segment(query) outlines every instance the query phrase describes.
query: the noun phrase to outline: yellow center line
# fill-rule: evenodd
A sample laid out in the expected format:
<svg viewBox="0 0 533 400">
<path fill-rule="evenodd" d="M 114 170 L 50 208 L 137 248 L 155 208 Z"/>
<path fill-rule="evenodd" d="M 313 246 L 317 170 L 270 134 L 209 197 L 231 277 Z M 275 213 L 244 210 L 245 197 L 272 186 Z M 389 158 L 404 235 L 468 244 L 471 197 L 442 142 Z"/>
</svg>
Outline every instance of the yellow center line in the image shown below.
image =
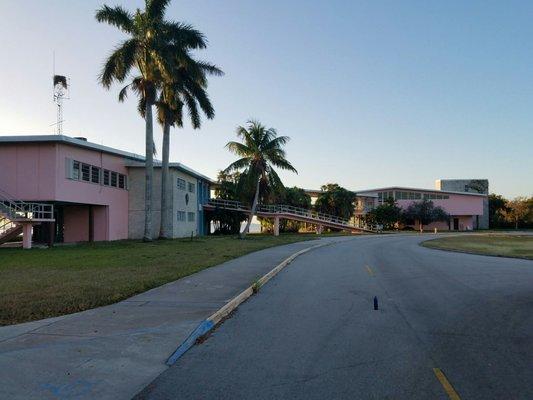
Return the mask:
<svg viewBox="0 0 533 400">
<path fill-rule="evenodd" d="M 373 270 L 367 265 L 366 267 L 367 271 L 370 276 L 373 276 L 374 274 Z"/>
<path fill-rule="evenodd" d="M 458 394 L 455 390 L 442 371 L 438 368 L 433 368 L 433 371 L 437 378 L 440 382 L 444 389 L 450 399 L 451 400 L 461 400 Z"/>
</svg>

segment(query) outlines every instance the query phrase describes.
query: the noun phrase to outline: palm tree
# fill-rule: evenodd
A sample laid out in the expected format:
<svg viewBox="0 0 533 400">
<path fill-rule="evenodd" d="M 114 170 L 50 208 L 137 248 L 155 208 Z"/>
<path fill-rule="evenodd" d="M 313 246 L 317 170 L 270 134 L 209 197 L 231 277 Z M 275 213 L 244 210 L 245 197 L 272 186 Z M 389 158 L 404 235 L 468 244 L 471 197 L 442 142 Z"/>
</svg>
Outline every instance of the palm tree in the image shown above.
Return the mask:
<svg viewBox="0 0 533 400">
<path fill-rule="evenodd" d="M 115 48 L 105 62 L 100 75 L 100 83 L 108 90 L 113 82 L 124 82 L 133 70 L 137 70 L 139 77 L 136 82 L 132 82 L 140 94 L 140 104 L 143 108 L 143 113 L 145 121 L 146 157 L 145 172 L 145 223 L 143 240 L 148 241 L 152 240 L 152 192 L 153 170 L 153 128 L 152 107 L 156 101 L 158 88 L 164 80 L 171 81 L 174 62 L 181 60 L 188 63 L 189 54 L 186 50 L 206 48 L 205 38 L 200 32 L 185 24 L 165 21 L 164 14 L 170 0 L 145 0 L 145 10 L 137 9 L 134 15 L 120 6 L 112 7 L 104 5 L 96 13 L 97 21 L 113 25 L 129 36 Z M 126 94 L 121 92 L 123 99 Z"/>
<path fill-rule="evenodd" d="M 161 211 L 160 238 L 168 238 L 170 234 L 170 220 L 171 216 L 168 209 L 170 192 L 169 175 L 169 162 L 170 128 L 174 126 L 183 127 L 183 106 L 187 107 L 193 129 L 199 129 L 201 125 L 201 118 L 198 106 L 208 119 L 214 118 L 214 110 L 206 91 L 208 74 L 221 76 L 223 72 L 216 66 L 202 62 L 198 62 L 191 59 L 188 63 L 177 67 L 173 75 L 173 81 L 163 83 L 159 100 L 156 104 L 158 111 L 158 120 L 163 129 L 161 200 Z"/>
<path fill-rule="evenodd" d="M 275 167 L 297 173 L 297 171 L 286 158 L 286 156 L 283 146 L 289 141 L 289 137 L 285 136 L 277 136 L 276 130 L 272 128 L 267 128 L 258 121 L 251 120 L 247 122 L 247 127 L 239 126 L 236 133 L 242 139 L 242 143 L 233 141 L 227 143 L 226 148 L 241 158 L 229 165 L 224 171 L 224 173 L 230 173 L 236 171 L 242 171 L 241 177 L 251 184 L 255 185 L 255 193 L 253 198 L 252 205 L 247 224 L 239 236 L 243 239 L 249 231 L 250 225 L 253 217 L 256 213 L 260 192 L 260 186 L 280 187 L 282 184 L 280 179 L 274 168 Z"/>
</svg>

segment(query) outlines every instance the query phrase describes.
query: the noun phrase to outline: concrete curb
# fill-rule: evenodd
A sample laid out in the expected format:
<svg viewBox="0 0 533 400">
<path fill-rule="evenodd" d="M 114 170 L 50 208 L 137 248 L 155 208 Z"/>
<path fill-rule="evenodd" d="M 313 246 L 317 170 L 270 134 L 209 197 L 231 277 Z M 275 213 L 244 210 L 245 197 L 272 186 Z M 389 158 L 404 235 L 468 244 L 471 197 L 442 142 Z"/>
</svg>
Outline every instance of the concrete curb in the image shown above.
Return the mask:
<svg viewBox="0 0 533 400">
<path fill-rule="evenodd" d="M 194 345 L 197 339 L 214 329 L 220 321 L 227 316 L 246 300 L 253 295 L 253 284 L 232 299 L 221 308 L 205 320 L 201 322 L 198 326 L 167 360 L 166 365 L 171 366 Z M 266 274 L 261 277 L 258 282 L 261 286 L 265 284 L 299 256 L 315 249 L 338 243 L 341 241 L 333 241 L 331 242 L 323 243 L 303 249 L 291 255 Z"/>
</svg>

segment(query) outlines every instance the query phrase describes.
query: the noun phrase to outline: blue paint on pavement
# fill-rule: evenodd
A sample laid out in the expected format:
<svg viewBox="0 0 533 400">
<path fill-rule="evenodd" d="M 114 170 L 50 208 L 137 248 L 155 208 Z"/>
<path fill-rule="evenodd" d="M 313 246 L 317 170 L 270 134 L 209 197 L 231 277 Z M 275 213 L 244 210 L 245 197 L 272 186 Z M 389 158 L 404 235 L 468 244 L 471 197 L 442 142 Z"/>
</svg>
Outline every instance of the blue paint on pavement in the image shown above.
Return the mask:
<svg viewBox="0 0 533 400">
<path fill-rule="evenodd" d="M 166 364 L 170 366 L 174 364 L 180 357 L 194 345 L 197 339 L 211 330 L 214 326 L 213 321 L 209 320 L 204 320 L 189 336 L 176 350 L 167 360 Z"/>
</svg>

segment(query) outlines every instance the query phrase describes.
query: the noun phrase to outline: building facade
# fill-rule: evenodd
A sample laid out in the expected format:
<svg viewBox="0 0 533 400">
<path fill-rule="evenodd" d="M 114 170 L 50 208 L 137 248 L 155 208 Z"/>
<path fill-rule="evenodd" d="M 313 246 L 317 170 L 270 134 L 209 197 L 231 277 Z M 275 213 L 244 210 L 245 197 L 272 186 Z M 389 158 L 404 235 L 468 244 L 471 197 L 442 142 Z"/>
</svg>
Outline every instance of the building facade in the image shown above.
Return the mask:
<svg viewBox="0 0 533 400">
<path fill-rule="evenodd" d="M 202 206 L 209 200 L 211 183 L 210 179 L 178 163 L 170 163 L 169 168 L 169 175 L 170 187 L 168 212 L 173 237 L 201 236 L 209 233 L 209 229 Z M 129 197 L 129 230 L 128 237 L 134 239 L 143 238 L 145 209 L 144 193 L 145 187 L 144 164 L 134 162 L 128 164 L 130 184 Z M 152 201 L 153 205 L 152 224 L 153 229 L 152 236 L 157 237 L 160 229 L 161 207 L 161 165 L 157 163 L 154 167 L 153 196 Z"/>
<path fill-rule="evenodd" d="M 478 229 L 489 229 L 489 203 L 488 199 L 489 189 L 489 181 L 486 179 L 440 179 L 435 182 L 435 187 L 439 190 L 481 194 L 485 195 L 483 199 L 483 214 L 478 219 Z"/>
<path fill-rule="evenodd" d="M 376 206 L 384 203 L 387 199 L 392 198 L 400 208 L 407 209 L 412 203 L 424 200 L 428 200 L 432 201 L 434 205 L 442 207 L 450 216 L 450 222 L 440 221 L 424 226 L 424 229 L 430 229 L 464 231 L 479 229 L 485 229 L 482 222 L 485 217 L 484 210 L 484 203 L 487 199 L 487 195 L 478 193 L 459 192 L 447 190 L 437 190 L 401 187 L 387 187 L 378 189 L 366 190 L 357 192 L 357 198 L 362 197 L 368 199 L 370 195 L 374 200 Z M 419 225 L 418 221 L 412 221 L 406 225 L 419 230 Z M 368 208 L 361 212 L 356 208 L 356 217 L 361 218 L 368 210 Z"/>
<path fill-rule="evenodd" d="M 55 221 L 52 226 L 34 226 L 34 238 L 40 241 L 50 241 L 50 236 L 57 242 L 74 242 L 116 240 L 143 237 L 138 235 L 140 225 L 144 226 L 144 157 L 139 155 L 89 142 L 82 138 L 76 138 L 60 135 L 39 135 L 35 136 L 0 136 L 0 189 L 13 199 L 53 204 Z M 179 163 L 173 163 L 170 169 L 174 188 L 172 207 L 174 237 L 206 234 L 201 206 L 208 196 L 211 180 L 206 177 Z M 156 181 L 153 188 L 155 208 L 160 208 L 160 168 L 155 168 Z M 153 213 L 154 237 L 159 233 L 160 209 Z M 186 191 L 177 188 L 178 178 L 186 181 Z M 189 200 L 184 197 L 185 191 Z"/>
<path fill-rule="evenodd" d="M 436 229 L 441 230 L 449 230 L 464 231 L 488 228 L 488 181 L 481 179 L 470 179 L 466 180 L 436 180 L 436 189 L 425 189 L 393 186 L 374 189 L 356 191 L 354 205 L 354 223 L 364 227 L 364 216 L 371 210 L 391 197 L 401 209 L 406 209 L 414 202 L 425 200 L 431 200 L 435 206 L 441 206 L 450 216 L 450 222 L 435 222 L 423 227 L 430 230 Z M 307 190 L 306 192 L 311 196 L 313 205 L 321 190 Z M 411 221 L 407 226 L 418 230 L 420 226 L 417 221 Z"/>
</svg>

